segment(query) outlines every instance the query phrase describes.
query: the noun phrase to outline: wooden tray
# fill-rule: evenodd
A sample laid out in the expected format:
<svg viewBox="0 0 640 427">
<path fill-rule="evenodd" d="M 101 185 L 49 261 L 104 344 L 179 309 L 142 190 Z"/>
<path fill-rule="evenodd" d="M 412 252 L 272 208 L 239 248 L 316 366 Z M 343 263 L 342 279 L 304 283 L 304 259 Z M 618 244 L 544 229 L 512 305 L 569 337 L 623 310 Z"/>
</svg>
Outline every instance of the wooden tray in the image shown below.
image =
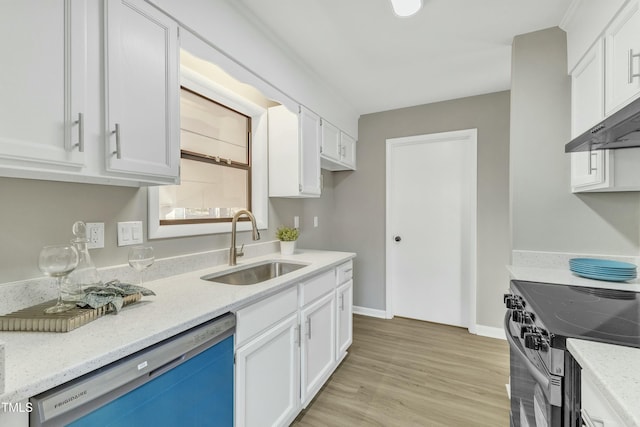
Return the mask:
<svg viewBox="0 0 640 427">
<path fill-rule="evenodd" d="M 0 331 L 63 332 L 68 332 L 86 324 L 112 311 L 105 306 L 96 309 L 88 308 L 74 308 L 65 312 L 48 314 L 44 312 L 45 309 L 54 305 L 57 301 L 54 300 L 33 306 L 0 316 Z M 141 300 L 141 294 L 135 294 L 124 297 L 123 307 Z"/>
</svg>

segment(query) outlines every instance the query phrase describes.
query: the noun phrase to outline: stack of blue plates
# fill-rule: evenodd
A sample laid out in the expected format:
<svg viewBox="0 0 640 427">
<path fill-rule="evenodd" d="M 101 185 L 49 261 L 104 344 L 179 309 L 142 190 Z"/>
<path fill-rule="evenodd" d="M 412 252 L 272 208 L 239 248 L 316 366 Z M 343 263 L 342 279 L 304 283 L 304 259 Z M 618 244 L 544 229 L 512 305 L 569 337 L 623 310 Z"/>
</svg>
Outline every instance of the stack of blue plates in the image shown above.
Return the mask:
<svg viewBox="0 0 640 427">
<path fill-rule="evenodd" d="M 600 280 L 621 282 L 631 280 L 637 278 L 636 265 L 628 263 L 610 260 L 585 258 L 574 258 L 569 261 L 571 271 L 583 277 Z"/>
</svg>

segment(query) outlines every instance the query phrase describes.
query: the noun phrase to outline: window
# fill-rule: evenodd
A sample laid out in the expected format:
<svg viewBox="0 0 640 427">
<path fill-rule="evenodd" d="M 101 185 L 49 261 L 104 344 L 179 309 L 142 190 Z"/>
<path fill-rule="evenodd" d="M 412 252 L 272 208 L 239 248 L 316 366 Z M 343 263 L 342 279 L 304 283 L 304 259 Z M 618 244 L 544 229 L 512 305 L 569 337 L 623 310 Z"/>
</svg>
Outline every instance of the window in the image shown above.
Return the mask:
<svg viewBox="0 0 640 427">
<path fill-rule="evenodd" d="M 230 108 L 183 87 L 181 91 L 181 184 L 159 187 L 160 225 L 229 221 L 239 209 L 251 209 L 251 118 Z"/>
<path fill-rule="evenodd" d="M 148 193 L 149 239 L 230 232 L 230 220 L 236 209 L 248 208 L 253 212 L 259 228 L 268 228 L 267 127 L 267 109 L 189 68 L 181 66 L 182 99 L 181 104 L 181 115 L 191 118 L 181 118 L 181 185 L 150 187 Z M 245 221 L 238 223 L 238 230 L 250 230 L 250 224 Z M 218 124 L 202 117 L 216 116 Z"/>
</svg>

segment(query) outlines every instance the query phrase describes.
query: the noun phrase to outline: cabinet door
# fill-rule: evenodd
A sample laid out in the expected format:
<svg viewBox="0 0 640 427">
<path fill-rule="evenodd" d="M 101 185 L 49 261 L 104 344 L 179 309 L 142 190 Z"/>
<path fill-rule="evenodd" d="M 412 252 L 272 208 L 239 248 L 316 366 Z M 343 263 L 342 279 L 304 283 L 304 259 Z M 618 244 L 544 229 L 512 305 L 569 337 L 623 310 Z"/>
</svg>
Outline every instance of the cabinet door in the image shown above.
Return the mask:
<svg viewBox="0 0 640 427">
<path fill-rule="evenodd" d="M 308 195 L 321 195 L 320 148 L 320 117 L 309 110 L 301 106 L 299 116 L 300 160 L 300 167 L 299 171 L 300 177 L 300 193 Z"/>
<path fill-rule="evenodd" d="M 50 1 L 22 0 L 4 3 L 0 15 L 0 51 L 3 63 L 0 67 L 0 153 L 0 161 L 3 165 L 42 169 L 80 170 L 84 166 L 83 139 L 83 123 L 86 70 L 85 65 L 86 43 L 86 2 L 82 0 Z"/>
<path fill-rule="evenodd" d="M 626 105 L 640 93 L 640 1 L 633 0 L 621 11 L 605 32 L 606 48 L 606 109 L 606 115 L 610 114 Z"/>
<path fill-rule="evenodd" d="M 336 302 L 337 306 L 337 335 L 336 360 L 339 361 L 343 358 L 352 342 L 352 295 L 353 283 L 350 279 L 348 282 L 340 286 L 337 290 L 337 298 Z"/>
<path fill-rule="evenodd" d="M 288 425 L 297 415 L 299 408 L 299 369 L 298 318 L 296 313 L 240 348 L 236 352 L 235 405 L 235 423 L 236 427 L 251 426 L 273 426 Z"/>
<path fill-rule="evenodd" d="M 609 150 L 595 150 L 593 151 L 580 152 L 571 154 L 571 184 L 573 192 L 580 192 L 607 188 L 613 186 L 613 177 L 610 170 L 613 166 L 612 161 L 613 157 L 610 155 Z"/>
<path fill-rule="evenodd" d="M 340 130 L 335 126 L 325 120 L 321 120 L 321 152 L 322 156 L 332 160 L 336 160 L 339 161 L 341 156 L 340 149 Z"/>
<path fill-rule="evenodd" d="M 319 390 L 332 371 L 335 364 L 336 328 L 335 319 L 335 292 L 333 291 L 301 310 L 302 346 L 301 365 L 302 404 L 304 408 Z"/>
<path fill-rule="evenodd" d="M 584 56 L 571 73 L 572 91 L 571 105 L 572 109 L 571 128 L 572 138 L 580 135 L 601 121 L 604 115 L 604 44 L 601 38 Z M 571 153 L 571 184 L 573 192 L 578 192 L 608 187 L 607 176 L 609 154 L 605 151 L 598 151 Z"/>
<path fill-rule="evenodd" d="M 164 178 L 168 182 L 177 182 L 179 172 L 179 53 L 177 24 L 142 0 L 110 0 L 105 2 L 105 48 L 106 120 L 106 167 L 108 171 L 148 177 Z"/>
<path fill-rule="evenodd" d="M 356 140 L 343 132 L 341 132 L 341 161 L 350 168 L 355 170 L 356 166 Z"/>
<path fill-rule="evenodd" d="M 571 118 L 571 130 L 572 138 L 576 137 L 593 127 L 604 118 L 604 44 L 601 38 L 596 43 L 585 55 L 571 73 L 571 83 L 572 87 L 571 98 L 572 115 Z"/>
</svg>

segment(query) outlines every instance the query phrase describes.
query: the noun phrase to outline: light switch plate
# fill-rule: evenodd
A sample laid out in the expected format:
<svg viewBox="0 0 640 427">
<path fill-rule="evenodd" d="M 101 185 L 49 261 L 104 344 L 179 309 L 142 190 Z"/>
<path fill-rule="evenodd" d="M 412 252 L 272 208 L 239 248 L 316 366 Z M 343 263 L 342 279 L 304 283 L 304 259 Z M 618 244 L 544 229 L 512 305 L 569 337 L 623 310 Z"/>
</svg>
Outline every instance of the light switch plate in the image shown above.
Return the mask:
<svg viewBox="0 0 640 427">
<path fill-rule="evenodd" d="M 117 230 L 118 246 L 123 246 L 134 245 L 143 243 L 143 236 L 142 221 L 130 221 L 126 222 L 117 222 Z"/>
<path fill-rule="evenodd" d="M 87 239 L 90 241 L 86 244 L 88 249 L 104 248 L 104 223 L 93 223 L 87 222 L 86 225 Z"/>
</svg>

